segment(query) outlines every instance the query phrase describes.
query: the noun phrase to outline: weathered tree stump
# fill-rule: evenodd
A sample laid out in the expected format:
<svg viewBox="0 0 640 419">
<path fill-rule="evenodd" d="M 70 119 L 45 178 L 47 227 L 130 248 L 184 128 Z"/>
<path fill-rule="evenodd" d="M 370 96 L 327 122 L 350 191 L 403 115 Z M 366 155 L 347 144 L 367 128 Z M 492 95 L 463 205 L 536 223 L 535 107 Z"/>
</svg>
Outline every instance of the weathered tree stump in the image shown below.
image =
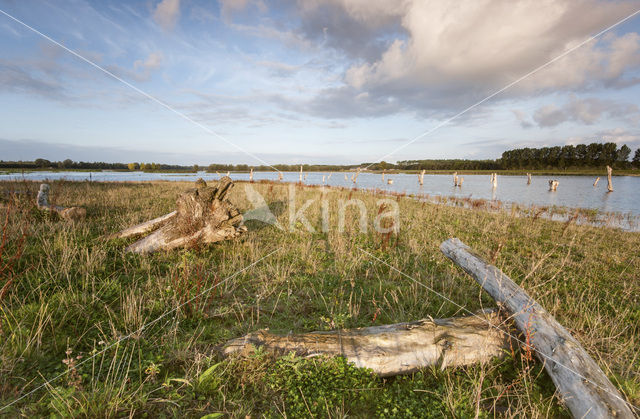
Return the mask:
<svg viewBox="0 0 640 419">
<path fill-rule="evenodd" d="M 531 173 L 527 173 L 527 185 L 530 185 L 531 183 Z"/>
<path fill-rule="evenodd" d="M 503 329 L 503 320 L 497 311 L 487 310 L 472 316 L 442 319 L 425 319 L 412 322 L 345 330 L 318 332 L 281 336 L 272 334 L 266 331 L 258 331 L 245 336 L 228 341 L 222 349 L 222 354 L 242 353 L 261 347 L 278 354 L 285 354 L 293 352 L 300 356 L 312 357 L 317 355 L 342 356 L 357 367 L 369 368 L 381 376 L 388 376 L 409 373 L 428 366 L 437 365 L 443 369 L 449 366 L 461 366 L 485 362 L 504 355 L 511 346 L 508 334 Z"/>
<path fill-rule="evenodd" d="M 36 202 L 38 209 L 57 213 L 61 218 L 73 221 L 83 220 L 86 216 L 86 209 L 79 207 L 65 207 L 49 204 L 49 194 L 50 188 L 48 184 L 41 184 L 37 197 L 37 201 Z"/>
<path fill-rule="evenodd" d="M 556 191 L 559 184 L 559 181 L 555 180 L 549 180 L 549 191 Z"/>
<path fill-rule="evenodd" d="M 607 189 L 608 192 L 613 192 L 612 179 L 612 168 L 609 166 L 607 166 L 607 178 L 608 182 Z"/>
<path fill-rule="evenodd" d="M 114 235 L 114 237 L 124 238 L 147 233 L 155 229 L 153 233 L 127 247 L 125 250 L 136 253 L 148 253 L 160 250 L 168 250 L 200 244 L 209 244 L 237 237 L 246 231 L 246 226 L 241 226 L 242 216 L 238 209 L 224 197 L 234 185 L 232 180 L 228 177 L 223 177 L 220 181 L 215 182 L 215 186 L 209 187 L 204 180 L 200 179 L 196 182 L 196 188 L 188 190 L 179 196 L 176 202 L 177 210 L 163 216 L 124 230 Z"/>
<path fill-rule="evenodd" d="M 425 175 L 426 170 L 423 169 L 419 175 L 418 174 L 419 184 L 422 185 L 423 185 L 424 173 Z"/>
</svg>

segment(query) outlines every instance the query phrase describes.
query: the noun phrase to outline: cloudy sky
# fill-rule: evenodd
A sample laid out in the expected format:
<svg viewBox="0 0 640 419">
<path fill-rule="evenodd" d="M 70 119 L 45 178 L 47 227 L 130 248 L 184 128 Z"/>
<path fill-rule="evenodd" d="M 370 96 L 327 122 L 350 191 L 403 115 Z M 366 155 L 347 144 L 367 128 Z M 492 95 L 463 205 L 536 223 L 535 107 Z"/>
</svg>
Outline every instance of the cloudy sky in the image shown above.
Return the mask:
<svg viewBox="0 0 640 419">
<path fill-rule="evenodd" d="M 468 1 L 390 0 L 0 0 L 0 160 L 37 158 L 112 161 L 156 161 L 170 163 L 351 163 L 428 158 L 496 158 L 507 148 L 613 141 L 640 148 L 640 13 L 444 125 L 448 119 L 578 45 L 640 9 L 640 1 L 562 0 L 474 0 Z M 87 62 L 35 32 L 48 36 L 83 57 Z M 440 127 L 403 148 L 406 143 L 435 128 Z"/>
</svg>

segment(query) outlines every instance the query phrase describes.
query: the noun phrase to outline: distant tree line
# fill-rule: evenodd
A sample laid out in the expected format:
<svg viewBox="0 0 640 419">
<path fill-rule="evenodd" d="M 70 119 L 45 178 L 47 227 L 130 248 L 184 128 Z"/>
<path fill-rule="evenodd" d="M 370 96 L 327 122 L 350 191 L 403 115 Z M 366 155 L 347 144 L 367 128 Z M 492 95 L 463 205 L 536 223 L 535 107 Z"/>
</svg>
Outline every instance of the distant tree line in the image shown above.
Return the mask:
<svg viewBox="0 0 640 419">
<path fill-rule="evenodd" d="M 502 169 L 533 169 L 556 168 L 562 169 L 569 168 L 589 168 L 602 167 L 607 165 L 619 168 L 640 167 L 640 149 L 636 150 L 633 160 L 629 162 L 631 150 L 627 145 L 623 145 L 619 148 L 615 143 L 592 143 L 584 144 L 537 148 L 522 148 L 505 151 L 500 160 Z"/>
<path fill-rule="evenodd" d="M 402 170 L 497 170 L 501 169 L 500 162 L 495 160 L 477 160 L 455 159 L 431 159 L 429 160 L 414 160 L 398 161 L 394 168 Z"/>
<path fill-rule="evenodd" d="M 500 159 L 494 160 L 436 159 L 398 161 L 394 164 L 383 161 L 374 163 L 362 163 L 358 165 L 318 165 L 302 164 L 303 171 L 327 172 L 353 170 L 366 167 L 370 170 L 432 170 L 436 171 L 453 170 L 459 171 L 468 170 L 550 169 L 597 168 L 608 165 L 621 169 L 634 167 L 640 169 L 640 148 L 636 150 L 630 162 L 632 150 L 626 145 L 619 147 L 614 143 L 593 143 L 584 144 L 536 148 L 522 148 L 505 151 Z M 299 171 L 301 164 L 287 165 L 283 164 L 251 166 L 246 164 L 226 164 L 214 163 L 205 168 L 198 165 L 174 165 L 158 163 L 137 163 L 76 162 L 70 159 L 55 162 L 40 158 L 33 161 L 0 161 L 0 168 L 23 169 L 33 170 L 46 169 L 113 170 L 156 172 L 194 172 L 205 170 L 211 173 L 242 172 L 248 172 L 251 168 L 255 171 L 271 171 L 275 169 L 284 172 Z"/>
</svg>

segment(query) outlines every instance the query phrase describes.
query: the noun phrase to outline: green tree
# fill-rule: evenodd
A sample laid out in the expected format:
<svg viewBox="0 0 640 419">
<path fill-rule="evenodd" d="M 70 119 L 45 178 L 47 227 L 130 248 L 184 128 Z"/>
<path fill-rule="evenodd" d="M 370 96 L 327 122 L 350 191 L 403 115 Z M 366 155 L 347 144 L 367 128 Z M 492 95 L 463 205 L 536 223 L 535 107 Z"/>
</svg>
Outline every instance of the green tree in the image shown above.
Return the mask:
<svg viewBox="0 0 640 419">
<path fill-rule="evenodd" d="M 34 163 L 39 167 L 42 168 L 46 168 L 51 166 L 51 162 L 48 160 L 40 158 L 37 158 Z"/>
<path fill-rule="evenodd" d="M 616 162 L 620 164 L 622 167 L 626 167 L 628 162 L 628 160 L 631 154 L 631 149 L 625 144 L 617 151 L 616 156 Z"/>
<path fill-rule="evenodd" d="M 128 166 L 128 170 L 133 171 L 139 170 L 140 168 L 140 167 L 139 163 L 135 162 L 133 163 L 128 163 L 127 168 Z"/>
<path fill-rule="evenodd" d="M 632 160 L 632 165 L 637 168 L 640 168 L 640 149 L 639 147 L 636 151 Z"/>
</svg>

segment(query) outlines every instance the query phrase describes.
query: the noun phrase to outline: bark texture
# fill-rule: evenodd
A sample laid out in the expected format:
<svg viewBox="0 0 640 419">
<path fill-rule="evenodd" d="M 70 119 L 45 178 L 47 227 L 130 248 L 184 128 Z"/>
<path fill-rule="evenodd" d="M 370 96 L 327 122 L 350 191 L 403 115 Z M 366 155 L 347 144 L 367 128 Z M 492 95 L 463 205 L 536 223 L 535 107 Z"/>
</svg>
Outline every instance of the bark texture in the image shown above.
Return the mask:
<svg viewBox="0 0 640 419">
<path fill-rule="evenodd" d="M 283 336 L 275 335 L 265 331 L 260 331 L 228 341 L 221 351 L 227 354 L 250 351 L 259 346 L 280 354 L 294 352 L 301 356 L 342 356 L 358 367 L 369 368 L 381 376 L 388 376 L 409 373 L 428 366 L 437 365 L 443 368 L 450 366 L 460 366 L 489 361 L 504 354 L 510 347 L 508 335 L 502 330 L 502 320 L 497 311 L 483 311 L 474 316 L 440 319 L 425 319 L 412 322 L 345 330 L 325 332 L 314 332 Z"/>
<path fill-rule="evenodd" d="M 629 406 L 620 393 L 612 384 L 604 373 L 576 339 L 549 313 L 501 271 L 471 252 L 470 248 L 456 238 L 443 242 L 440 248 L 445 255 L 469 274 L 505 309 L 510 313 L 519 331 L 529 337 L 530 344 L 552 379 L 562 399 L 575 418 L 602 418 L 606 417 L 627 418 L 634 418 Z"/>
</svg>

